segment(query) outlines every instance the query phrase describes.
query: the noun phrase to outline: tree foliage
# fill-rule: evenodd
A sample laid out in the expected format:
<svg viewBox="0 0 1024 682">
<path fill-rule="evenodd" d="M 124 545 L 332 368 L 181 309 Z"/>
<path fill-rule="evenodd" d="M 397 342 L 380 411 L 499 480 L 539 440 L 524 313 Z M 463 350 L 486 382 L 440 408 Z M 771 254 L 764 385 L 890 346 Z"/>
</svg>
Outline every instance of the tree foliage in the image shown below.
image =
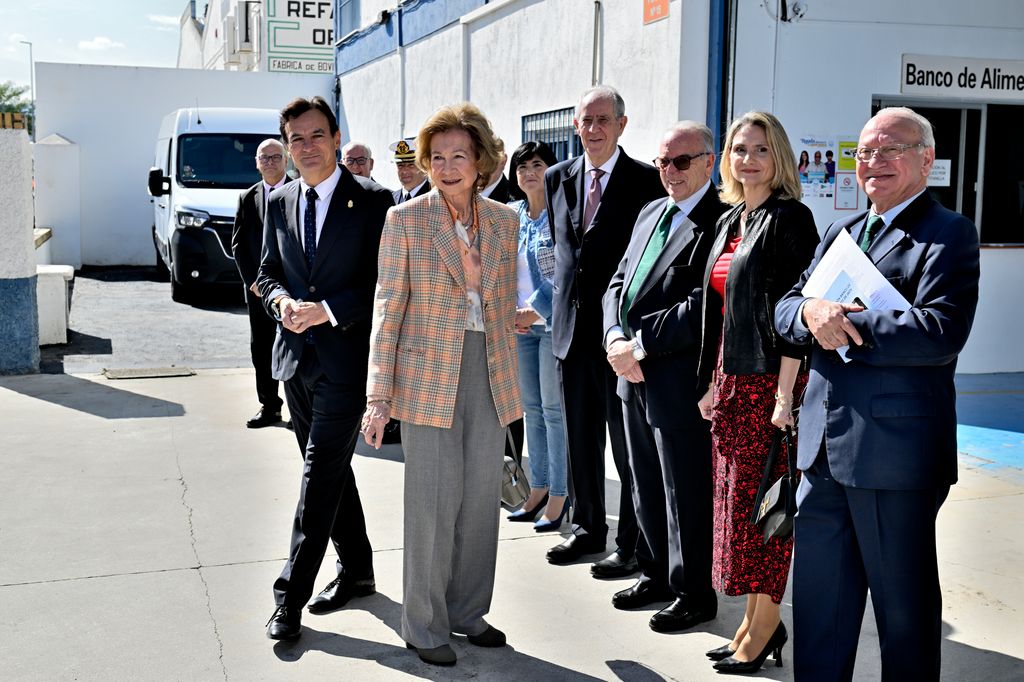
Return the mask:
<svg viewBox="0 0 1024 682">
<path fill-rule="evenodd" d="M 29 99 L 22 97 L 29 90 L 28 86 L 20 86 L 11 81 L 0 83 L 0 112 L 21 112 L 30 113 L 32 105 Z"/>
</svg>

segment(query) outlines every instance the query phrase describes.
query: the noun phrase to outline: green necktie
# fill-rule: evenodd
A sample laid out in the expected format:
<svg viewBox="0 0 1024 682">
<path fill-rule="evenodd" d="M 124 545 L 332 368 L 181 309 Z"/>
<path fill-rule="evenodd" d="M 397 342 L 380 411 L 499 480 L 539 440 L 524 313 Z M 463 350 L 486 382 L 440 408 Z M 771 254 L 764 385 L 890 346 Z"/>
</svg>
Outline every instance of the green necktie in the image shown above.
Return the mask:
<svg viewBox="0 0 1024 682">
<path fill-rule="evenodd" d="M 861 238 L 859 246 L 862 252 L 867 252 L 875 235 L 884 227 L 884 222 L 880 215 L 872 214 L 868 218 L 867 223 Z"/>
<path fill-rule="evenodd" d="M 669 234 L 673 216 L 680 211 L 679 207 L 671 201 L 660 219 L 647 244 L 627 289 L 622 304 L 621 325 L 627 337 L 632 337 L 627 320 L 627 316 L 631 305 L 652 267 L 665 246 Z"/>
</svg>

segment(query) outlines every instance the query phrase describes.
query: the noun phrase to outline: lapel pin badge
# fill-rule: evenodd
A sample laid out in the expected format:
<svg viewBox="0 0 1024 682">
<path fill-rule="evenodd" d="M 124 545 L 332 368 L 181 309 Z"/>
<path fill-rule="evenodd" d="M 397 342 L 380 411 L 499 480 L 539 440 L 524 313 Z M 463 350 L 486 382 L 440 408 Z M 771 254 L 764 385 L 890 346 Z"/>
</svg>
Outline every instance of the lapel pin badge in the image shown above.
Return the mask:
<svg viewBox="0 0 1024 682">
<path fill-rule="evenodd" d="M 348 209 L 349 208 L 353 208 L 353 204 L 354 205 L 352 200 L 349 200 L 347 204 Z"/>
</svg>

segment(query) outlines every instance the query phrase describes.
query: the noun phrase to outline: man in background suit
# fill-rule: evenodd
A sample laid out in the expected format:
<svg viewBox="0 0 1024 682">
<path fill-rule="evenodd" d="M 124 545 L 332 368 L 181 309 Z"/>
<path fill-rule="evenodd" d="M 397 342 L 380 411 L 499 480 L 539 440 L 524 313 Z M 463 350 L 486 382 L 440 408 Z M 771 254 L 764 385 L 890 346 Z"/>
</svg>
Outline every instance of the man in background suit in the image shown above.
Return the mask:
<svg viewBox="0 0 1024 682">
<path fill-rule="evenodd" d="M 358 175 L 372 180 L 372 171 L 374 166 L 374 162 L 371 149 L 365 144 L 361 142 L 352 140 L 342 148 L 342 162 L 347 169 L 354 175 Z"/>
<path fill-rule="evenodd" d="M 250 342 L 251 360 L 255 371 L 257 395 L 261 409 L 245 423 L 248 428 L 266 427 L 280 422 L 282 401 L 278 393 L 278 383 L 271 372 L 271 353 L 277 325 L 264 309 L 256 283 L 263 245 L 265 207 L 269 193 L 290 180 L 285 173 L 287 162 L 287 151 L 278 139 L 267 139 L 260 144 L 256 153 L 256 164 L 262 179 L 240 195 L 232 236 L 232 252 L 244 285 L 250 328 Z"/>
<path fill-rule="evenodd" d="M 273 375 L 285 383 L 285 392 L 304 463 L 301 490 L 295 514 L 289 557 L 273 588 L 277 607 L 268 624 L 267 635 L 273 639 L 295 639 L 301 634 L 301 610 L 312 594 L 314 581 L 330 538 L 338 554 L 338 576 L 309 604 L 312 613 L 322 613 L 342 607 L 350 598 L 375 592 L 371 549 L 351 463 L 365 401 L 365 393 L 372 305 L 377 275 L 377 255 L 385 213 L 393 203 L 390 192 L 371 181 L 351 174 L 335 161 L 341 138 L 334 114 L 322 98 L 296 99 L 281 111 L 281 130 L 301 179 L 272 192 L 267 209 L 264 252 L 257 283 L 266 309 L 281 325 L 273 348 Z"/>
<path fill-rule="evenodd" d="M 636 515 L 649 552 L 637 552 L 641 577 L 634 585 L 613 595 L 613 605 L 620 609 L 641 607 L 659 601 L 673 603 L 652 616 L 649 626 L 659 633 L 686 629 L 717 615 L 717 599 L 711 583 L 712 545 L 712 486 L 710 430 L 698 411 L 697 368 L 701 344 L 701 302 L 704 271 L 715 236 L 716 221 L 727 208 L 710 182 L 715 160 L 713 133 L 702 123 L 683 121 L 670 128 L 663 137 L 655 163 L 669 197 L 651 202 L 640 212 L 625 254 L 604 297 L 604 327 L 608 361 L 618 377 L 617 393 L 622 402 Z"/>
<path fill-rule="evenodd" d="M 610 435 L 613 456 L 621 485 L 616 551 L 591 567 L 596 578 L 628 575 L 638 570 L 634 556 L 639 534 L 631 498 L 631 477 L 628 467 L 621 404 L 615 393 L 616 379 L 606 360 L 603 344 L 602 298 L 626 248 L 639 211 L 646 203 L 665 195 L 656 168 L 630 158 L 617 144 L 627 122 L 624 102 L 616 89 L 601 85 L 584 93 L 577 104 L 574 124 L 586 154 L 550 167 L 545 175 L 546 196 L 553 237 L 556 243 L 553 294 L 552 342 L 559 373 L 573 504 L 573 534 L 546 554 L 550 564 L 570 563 L 585 555 L 605 552 L 608 527 L 605 508 L 605 422 Z"/>
<path fill-rule="evenodd" d="M 402 187 L 392 192 L 395 206 L 410 199 L 426 194 L 432 188 L 426 174 L 415 164 L 415 138 L 400 140 L 391 144 L 389 148 L 393 154 L 396 170 Z"/>
<path fill-rule="evenodd" d="M 933 132 L 928 120 L 907 108 L 886 108 L 873 117 L 862 130 L 856 152 L 857 181 L 872 202 L 871 211 L 835 222 L 827 231 L 808 270 L 776 307 L 776 328 L 790 343 L 813 343 L 810 376 L 799 418 L 798 466 L 804 473 L 798 490 L 793 577 L 795 675 L 798 680 L 851 680 L 867 592 L 870 588 L 880 642 L 883 680 L 938 680 L 940 671 L 941 601 L 935 542 L 935 517 L 957 475 L 957 456 L 954 376 L 957 356 L 968 339 L 978 299 L 979 259 L 977 230 L 970 220 L 941 206 L 925 192 L 935 154 Z M 885 278 L 911 303 L 908 310 L 873 309 L 802 296 L 805 283 L 838 235 L 847 230 Z M 847 363 L 834 350 L 846 346 Z"/>
<path fill-rule="evenodd" d="M 502 160 L 500 164 L 491 175 L 488 181 L 488 185 L 480 191 L 481 196 L 503 204 L 507 204 L 511 201 L 511 197 L 509 189 L 509 182 L 504 172 L 508 159 L 504 149 L 504 141 L 498 138 Z"/>
</svg>

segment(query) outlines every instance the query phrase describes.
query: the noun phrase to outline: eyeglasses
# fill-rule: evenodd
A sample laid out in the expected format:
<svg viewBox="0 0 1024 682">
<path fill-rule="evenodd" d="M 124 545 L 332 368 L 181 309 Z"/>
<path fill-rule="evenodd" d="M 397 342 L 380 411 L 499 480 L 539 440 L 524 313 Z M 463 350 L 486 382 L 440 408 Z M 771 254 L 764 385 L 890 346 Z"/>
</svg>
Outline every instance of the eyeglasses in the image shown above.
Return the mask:
<svg viewBox="0 0 1024 682">
<path fill-rule="evenodd" d="M 283 155 L 279 154 L 275 154 L 271 155 L 262 154 L 257 156 L 257 160 L 261 163 L 275 163 L 279 162 L 283 159 Z"/>
<path fill-rule="evenodd" d="M 883 161 L 892 161 L 901 158 L 907 150 L 915 148 L 924 147 L 922 143 L 914 144 L 901 144 L 885 145 L 878 148 L 860 147 L 855 149 L 854 153 L 858 161 L 868 163 L 876 153 Z"/>
<path fill-rule="evenodd" d="M 695 155 L 680 155 L 672 158 L 662 157 L 653 159 L 652 163 L 660 170 L 666 170 L 670 165 L 674 166 L 677 170 L 682 171 L 688 170 L 693 160 L 708 154 L 706 151 Z"/>
<path fill-rule="evenodd" d="M 364 156 L 358 157 L 344 157 L 343 162 L 347 165 L 354 165 L 363 166 L 368 163 L 368 158 Z"/>
</svg>

